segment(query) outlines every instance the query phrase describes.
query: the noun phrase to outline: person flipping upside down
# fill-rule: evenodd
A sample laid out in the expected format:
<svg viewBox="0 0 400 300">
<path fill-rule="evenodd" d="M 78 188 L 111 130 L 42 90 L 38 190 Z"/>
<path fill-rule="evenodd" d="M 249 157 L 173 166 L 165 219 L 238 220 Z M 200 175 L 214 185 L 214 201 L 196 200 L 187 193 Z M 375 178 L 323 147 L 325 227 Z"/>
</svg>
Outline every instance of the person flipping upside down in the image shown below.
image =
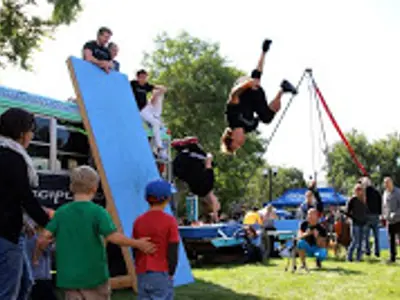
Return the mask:
<svg viewBox="0 0 400 300">
<path fill-rule="evenodd" d="M 262 47 L 262 53 L 258 62 L 257 69 L 253 70 L 250 77 L 245 76 L 238 79 L 235 84 L 230 93 L 227 105 L 226 114 L 228 125 L 221 138 L 221 151 L 228 154 L 233 154 L 237 150 L 245 143 L 247 133 L 257 130 L 259 121 L 268 124 L 272 121 L 276 113 L 280 110 L 281 104 L 281 98 L 284 93 L 298 94 L 296 89 L 288 80 L 283 80 L 280 86 L 281 88 L 273 101 L 268 105 L 265 93 L 263 89 L 260 85 L 260 81 L 263 70 L 265 56 L 269 49 L 272 42 L 271 40 L 264 40 Z M 258 115 L 255 118 L 254 114 Z"/>
<path fill-rule="evenodd" d="M 176 177 L 188 184 L 190 191 L 194 194 L 202 198 L 207 210 L 211 212 L 214 221 L 218 221 L 218 212 L 220 209 L 220 204 L 213 191 L 214 183 L 214 173 L 212 163 L 212 155 L 205 152 L 199 143 L 197 137 L 189 137 L 182 139 L 177 139 L 171 142 L 171 146 L 179 152 L 173 161 L 173 172 Z"/>
</svg>

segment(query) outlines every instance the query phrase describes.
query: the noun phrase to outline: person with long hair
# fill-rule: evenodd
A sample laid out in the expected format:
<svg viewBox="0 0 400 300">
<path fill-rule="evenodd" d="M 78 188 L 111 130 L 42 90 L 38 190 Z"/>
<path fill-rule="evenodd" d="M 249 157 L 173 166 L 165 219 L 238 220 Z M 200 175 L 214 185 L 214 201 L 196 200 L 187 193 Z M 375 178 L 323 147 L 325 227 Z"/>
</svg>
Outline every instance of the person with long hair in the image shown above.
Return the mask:
<svg viewBox="0 0 400 300">
<path fill-rule="evenodd" d="M 28 259 L 25 250 L 25 236 L 23 232 L 23 216 L 24 212 L 38 224 L 44 228 L 50 219 L 33 194 L 32 187 L 38 186 L 38 176 L 35 171 L 32 160 L 26 151 L 33 137 L 35 126 L 34 116 L 27 111 L 17 108 L 10 108 L 0 116 L 0 231 L 0 299 L 14 300 L 19 299 L 27 299 L 32 283 L 31 273 Z"/>
</svg>

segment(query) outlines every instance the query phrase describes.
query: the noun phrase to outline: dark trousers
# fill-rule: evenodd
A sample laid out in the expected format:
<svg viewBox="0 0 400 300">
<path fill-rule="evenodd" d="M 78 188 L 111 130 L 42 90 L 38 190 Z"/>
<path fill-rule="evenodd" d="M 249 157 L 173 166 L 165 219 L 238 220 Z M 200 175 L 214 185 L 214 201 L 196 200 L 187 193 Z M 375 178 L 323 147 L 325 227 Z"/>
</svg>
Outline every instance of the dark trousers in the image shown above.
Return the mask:
<svg viewBox="0 0 400 300">
<path fill-rule="evenodd" d="M 390 224 L 388 226 L 389 239 L 390 247 L 390 260 L 394 262 L 396 259 L 396 252 L 397 254 L 396 247 L 397 247 L 396 242 L 396 237 L 399 238 L 400 236 L 400 222 L 392 224 Z"/>
<path fill-rule="evenodd" d="M 53 283 L 51 280 L 36 280 L 31 292 L 31 300 L 57 300 L 57 297 L 54 290 Z"/>
</svg>

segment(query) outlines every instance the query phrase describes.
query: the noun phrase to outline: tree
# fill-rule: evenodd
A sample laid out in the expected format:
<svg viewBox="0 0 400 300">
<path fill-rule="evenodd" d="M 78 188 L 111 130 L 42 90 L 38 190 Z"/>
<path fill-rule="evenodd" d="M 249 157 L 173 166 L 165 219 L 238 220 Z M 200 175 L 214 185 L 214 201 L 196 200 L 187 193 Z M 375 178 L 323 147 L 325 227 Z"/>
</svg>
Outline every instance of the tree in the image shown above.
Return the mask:
<svg viewBox="0 0 400 300">
<path fill-rule="evenodd" d="M 214 169 L 216 177 L 215 189 L 223 205 L 228 202 L 236 201 L 244 198 L 246 180 L 251 177 L 258 168 L 264 164 L 262 157 L 263 150 L 262 141 L 257 133 L 250 134 L 245 146 L 234 156 L 225 156 L 220 153 L 220 137 L 226 125 L 224 113 L 227 97 L 234 81 L 244 73 L 228 65 L 227 60 L 220 55 L 218 44 L 203 41 L 184 32 L 175 38 L 169 36 L 165 33 L 158 36 L 155 41 L 155 51 L 145 54 L 144 65 L 149 69 L 154 81 L 168 86 L 168 92 L 163 111 L 163 117 L 174 137 L 197 136 L 206 150 L 213 153 L 216 165 Z"/>
<path fill-rule="evenodd" d="M 329 151 L 327 159 L 328 161 L 328 171 L 327 175 L 329 183 L 340 190 L 346 193 L 350 192 L 352 188 L 362 174 L 358 167 L 353 161 L 346 146 L 341 141 L 334 144 Z M 358 159 L 363 164 L 367 171 L 373 170 L 375 162 L 371 145 L 365 135 L 354 129 L 349 133 L 345 135 L 355 151 Z"/>
<path fill-rule="evenodd" d="M 39 49 L 44 37 L 49 37 L 57 27 L 63 24 L 69 24 L 74 20 L 81 8 L 80 0 L 47 0 L 48 5 L 52 6 L 52 13 L 50 17 L 45 18 L 34 15 L 30 13 L 37 4 L 36 0 L 2 0 L 0 12 L 0 67 L 3 68 L 9 63 L 17 65 L 23 69 L 27 70 L 31 68 L 29 62 L 32 54 L 35 50 Z"/>
<path fill-rule="evenodd" d="M 397 160 L 400 156 L 400 137 L 399 133 L 393 133 L 378 141 L 370 142 L 364 134 L 359 133 L 356 129 L 346 135 L 355 152 L 357 157 L 364 166 L 375 184 L 380 184 L 382 180 L 382 175 L 392 175 L 395 182 L 400 183 L 400 165 Z M 351 193 L 352 188 L 362 174 L 351 158 L 350 154 L 345 146 L 342 142 L 337 142 L 331 148 L 328 153 L 328 157 L 327 174 L 329 182 L 345 193 Z"/>
<path fill-rule="evenodd" d="M 280 196 L 285 192 L 290 189 L 297 188 L 302 188 L 306 187 L 306 183 L 304 179 L 304 175 L 302 171 L 296 168 L 272 167 L 267 165 L 258 169 L 250 182 L 249 181 L 248 192 L 246 193 L 247 201 L 260 206 L 264 203 L 269 201 L 270 180 L 269 179 L 270 173 L 266 171 L 271 168 L 277 172 L 272 172 L 272 199 L 275 199 Z"/>
<path fill-rule="evenodd" d="M 388 135 L 384 138 L 377 141 L 372 145 L 372 151 L 375 158 L 375 177 L 374 175 L 375 182 L 382 182 L 383 176 L 388 175 L 392 177 L 396 184 L 400 184 L 400 134 L 396 132 Z"/>
</svg>

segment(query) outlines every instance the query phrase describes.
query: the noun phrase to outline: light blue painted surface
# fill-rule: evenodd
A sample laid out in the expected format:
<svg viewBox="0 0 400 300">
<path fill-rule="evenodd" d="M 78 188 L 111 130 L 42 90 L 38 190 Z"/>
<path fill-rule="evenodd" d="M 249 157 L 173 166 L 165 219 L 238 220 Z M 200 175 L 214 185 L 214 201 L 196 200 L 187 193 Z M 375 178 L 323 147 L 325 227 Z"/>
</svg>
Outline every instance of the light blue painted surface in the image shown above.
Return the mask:
<svg viewBox="0 0 400 300">
<path fill-rule="evenodd" d="M 131 237 L 133 222 L 137 217 L 148 210 L 148 205 L 144 198 L 145 185 L 150 181 L 159 178 L 159 174 L 156 165 L 136 103 L 127 76 L 118 72 L 106 73 L 88 62 L 72 57 L 70 61 L 73 67 L 73 71 L 84 103 L 86 114 L 94 136 L 89 138 L 95 141 L 109 187 L 121 221 L 124 233 Z M 191 270 L 184 248 L 181 242 L 179 257 L 179 262 L 175 278 L 175 285 L 181 285 L 190 283 L 194 281 Z M 168 214 L 171 212 L 168 206 Z"/>
</svg>

